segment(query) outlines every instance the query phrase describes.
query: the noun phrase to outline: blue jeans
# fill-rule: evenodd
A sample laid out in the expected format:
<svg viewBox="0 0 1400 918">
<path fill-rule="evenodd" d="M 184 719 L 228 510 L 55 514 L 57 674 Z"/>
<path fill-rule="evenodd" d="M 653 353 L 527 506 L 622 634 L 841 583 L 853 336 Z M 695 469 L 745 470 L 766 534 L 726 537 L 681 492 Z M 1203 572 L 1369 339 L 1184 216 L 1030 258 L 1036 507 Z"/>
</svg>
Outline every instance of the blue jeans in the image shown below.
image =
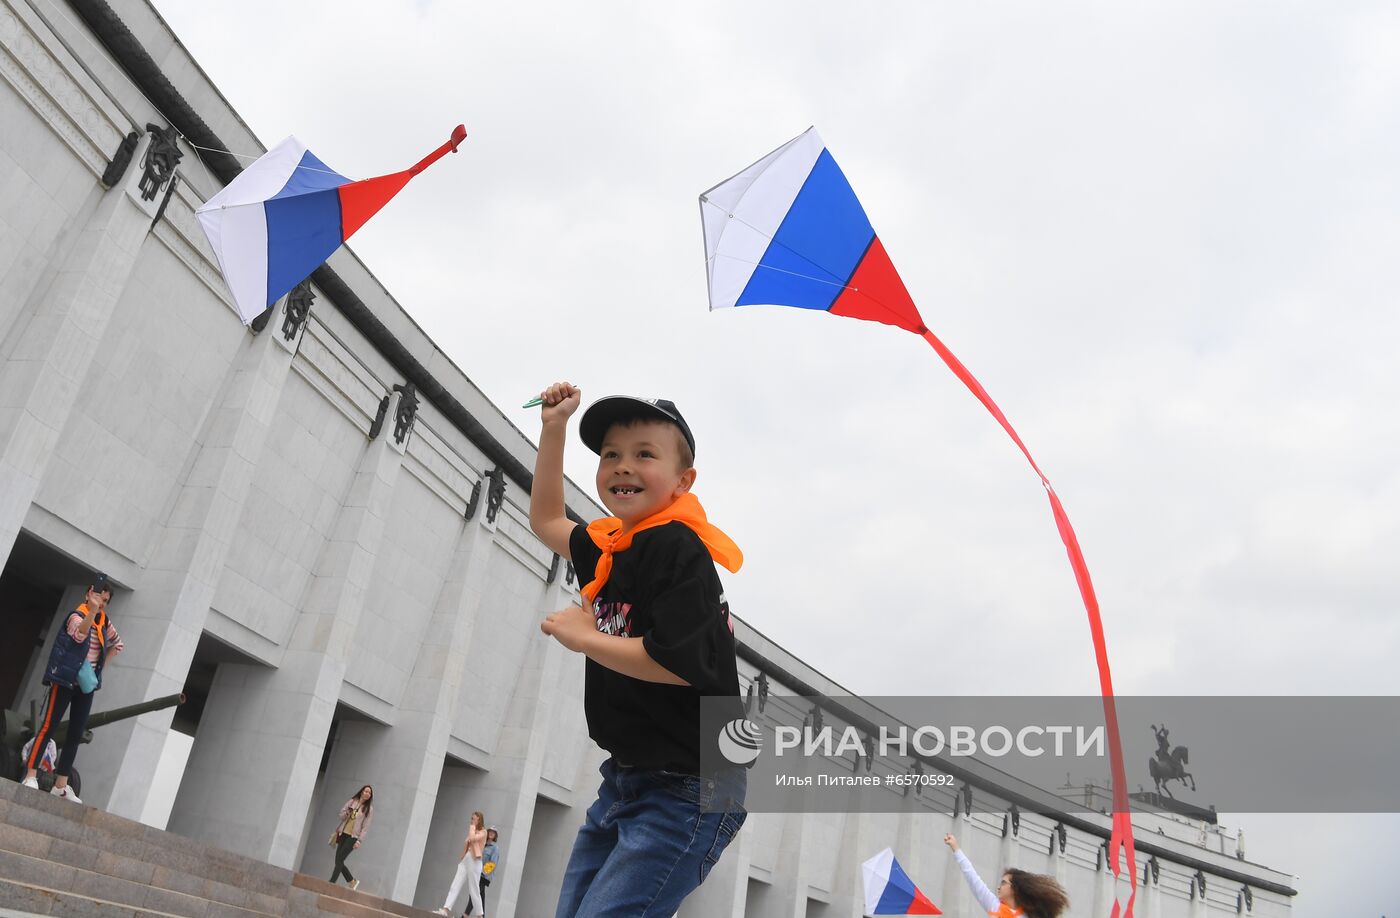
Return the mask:
<svg viewBox="0 0 1400 918">
<path fill-rule="evenodd" d="M 620 766 L 611 758 L 600 767 L 602 778 L 597 797 L 577 835 L 561 890 L 555 918 L 671 918 L 689 892 L 698 887 L 743 824 L 746 770 L 733 768 L 712 778 Z"/>
</svg>

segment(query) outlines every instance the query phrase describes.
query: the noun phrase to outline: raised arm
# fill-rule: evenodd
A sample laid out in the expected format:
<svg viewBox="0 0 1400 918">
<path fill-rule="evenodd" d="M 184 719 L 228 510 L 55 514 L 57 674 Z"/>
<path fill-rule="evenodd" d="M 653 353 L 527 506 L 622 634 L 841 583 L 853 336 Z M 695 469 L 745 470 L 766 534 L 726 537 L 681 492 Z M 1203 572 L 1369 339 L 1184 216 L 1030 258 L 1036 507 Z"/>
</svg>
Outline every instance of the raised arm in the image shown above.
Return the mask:
<svg viewBox="0 0 1400 918">
<path fill-rule="evenodd" d="M 568 383 L 561 381 L 542 391 L 541 431 L 530 501 L 530 524 L 533 531 L 553 552 L 570 561 L 569 538 L 576 524 L 567 517 L 564 493 L 563 459 L 568 419 L 580 405 L 581 391 Z"/>
<path fill-rule="evenodd" d="M 952 851 L 957 862 L 971 891 L 981 907 L 985 912 L 994 913 L 1000 908 L 1000 902 L 995 893 L 986 886 L 967 857 L 961 850 L 954 836 L 948 833 L 944 839 Z"/>
</svg>

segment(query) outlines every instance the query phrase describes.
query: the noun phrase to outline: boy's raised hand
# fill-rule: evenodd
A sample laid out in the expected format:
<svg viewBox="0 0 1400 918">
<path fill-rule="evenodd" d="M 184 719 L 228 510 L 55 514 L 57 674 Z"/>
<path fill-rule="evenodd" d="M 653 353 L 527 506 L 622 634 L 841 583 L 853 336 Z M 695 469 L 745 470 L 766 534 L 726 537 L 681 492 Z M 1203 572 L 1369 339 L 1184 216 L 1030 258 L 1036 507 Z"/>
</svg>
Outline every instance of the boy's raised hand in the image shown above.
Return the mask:
<svg viewBox="0 0 1400 918">
<path fill-rule="evenodd" d="M 541 411 L 541 419 L 543 423 L 566 421 L 577 409 L 581 402 L 581 389 L 565 381 L 555 383 L 542 391 L 540 396 L 542 400 Z"/>
<path fill-rule="evenodd" d="M 949 833 L 944 835 L 944 842 L 953 852 L 957 852 L 959 848 L 958 842 L 953 834 Z"/>
</svg>

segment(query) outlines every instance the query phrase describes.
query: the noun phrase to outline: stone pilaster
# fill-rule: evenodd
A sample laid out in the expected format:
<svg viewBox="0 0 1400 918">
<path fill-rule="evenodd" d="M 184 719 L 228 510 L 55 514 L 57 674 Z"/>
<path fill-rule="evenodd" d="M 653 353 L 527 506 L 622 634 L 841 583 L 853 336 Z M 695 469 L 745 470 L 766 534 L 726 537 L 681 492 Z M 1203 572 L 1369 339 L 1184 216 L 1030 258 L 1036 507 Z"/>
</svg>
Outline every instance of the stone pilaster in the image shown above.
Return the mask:
<svg viewBox="0 0 1400 918">
<path fill-rule="evenodd" d="M 120 678 L 111 679 L 104 691 L 106 707 L 131 704 L 181 691 L 236 530 L 293 356 L 266 334 L 246 337 L 201 432 L 194 459 L 185 474 L 171 512 L 162 527 L 140 586 L 113 611 L 128 649 L 121 658 Z M 131 819 L 140 818 L 174 712 L 170 709 L 108 727 L 90 757 L 85 783 L 94 802 Z"/>
<path fill-rule="evenodd" d="M 173 830 L 279 866 L 292 867 L 297 858 L 324 751 L 402 459 L 390 435 L 370 441 L 331 534 L 324 547 L 279 668 L 226 664 L 218 669 L 169 825 Z"/>
<path fill-rule="evenodd" d="M 532 833 L 545 757 L 549 755 L 554 738 L 549 734 L 554 704 L 582 705 L 581 696 L 560 696 L 552 690 L 567 651 L 552 639 L 535 630 L 526 652 L 525 663 L 517 680 L 490 772 L 477 784 L 482 806 L 489 808 L 491 821 L 509 829 L 511 837 L 503 840 L 500 876 L 493 880 L 494 899 L 488 914 L 509 918 L 515 914 L 521 892 L 526 848 Z M 564 587 L 561 578 L 545 590 L 540 607 L 540 618 L 576 601 Z M 585 809 L 592 800 L 591 791 L 578 795 Z"/>
<path fill-rule="evenodd" d="M 375 816 L 372 841 L 357 851 L 355 873 L 364 885 L 399 901 L 411 901 L 417 885 L 459 697 L 467 658 L 482 605 L 496 525 L 481 511 L 464 524 L 448 573 L 391 729 L 367 722 L 343 722 L 334 746 L 325 778 L 329 787 L 313 825 L 334 825 L 335 811 L 355 788 L 370 782 L 385 805 Z M 309 845 L 300 869 L 315 875 L 329 875 L 333 857 L 328 845 Z"/>
<path fill-rule="evenodd" d="M 5 358 L 0 367 L 0 558 L 8 557 L 45 474 L 61 431 L 69 422 L 82 383 L 97 362 L 98 349 L 119 298 L 132 273 L 141 246 L 150 229 L 152 215 L 127 183 L 104 192 L 81 226 L 75 227 L 72 245 L 57 259 L 47 284 L 40 285 L 4 347 Z"/>
</svg>

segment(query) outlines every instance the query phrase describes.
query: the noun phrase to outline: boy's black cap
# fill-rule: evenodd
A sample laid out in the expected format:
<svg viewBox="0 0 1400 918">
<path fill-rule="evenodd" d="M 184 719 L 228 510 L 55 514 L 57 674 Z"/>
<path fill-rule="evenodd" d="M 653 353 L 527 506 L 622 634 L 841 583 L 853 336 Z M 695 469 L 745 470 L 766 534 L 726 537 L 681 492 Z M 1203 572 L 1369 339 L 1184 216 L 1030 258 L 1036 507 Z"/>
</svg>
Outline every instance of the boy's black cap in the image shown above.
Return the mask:
<svg viewBox="0 0 1400 918">
<path fill-rule="evenodd" d="M 586 446 L 596 453 L 600 453 L 604 437 L 610 426 L 616 422 L 643 418 L 671 422 L 678 426 L 693 455 L 696 449 L 694 437 L 687 423 L 673 402 L 665 399 L 644 399 L 639 397 L 618 395 L 599 399 L 585 411 L 580 421 L 580 435 Z"/>
<path fill-rule="evenodd" d="M 92 581 L 91 589 L 93 593 L 113 592 L 106 574 L 99 572 Z"/>
</svg>

